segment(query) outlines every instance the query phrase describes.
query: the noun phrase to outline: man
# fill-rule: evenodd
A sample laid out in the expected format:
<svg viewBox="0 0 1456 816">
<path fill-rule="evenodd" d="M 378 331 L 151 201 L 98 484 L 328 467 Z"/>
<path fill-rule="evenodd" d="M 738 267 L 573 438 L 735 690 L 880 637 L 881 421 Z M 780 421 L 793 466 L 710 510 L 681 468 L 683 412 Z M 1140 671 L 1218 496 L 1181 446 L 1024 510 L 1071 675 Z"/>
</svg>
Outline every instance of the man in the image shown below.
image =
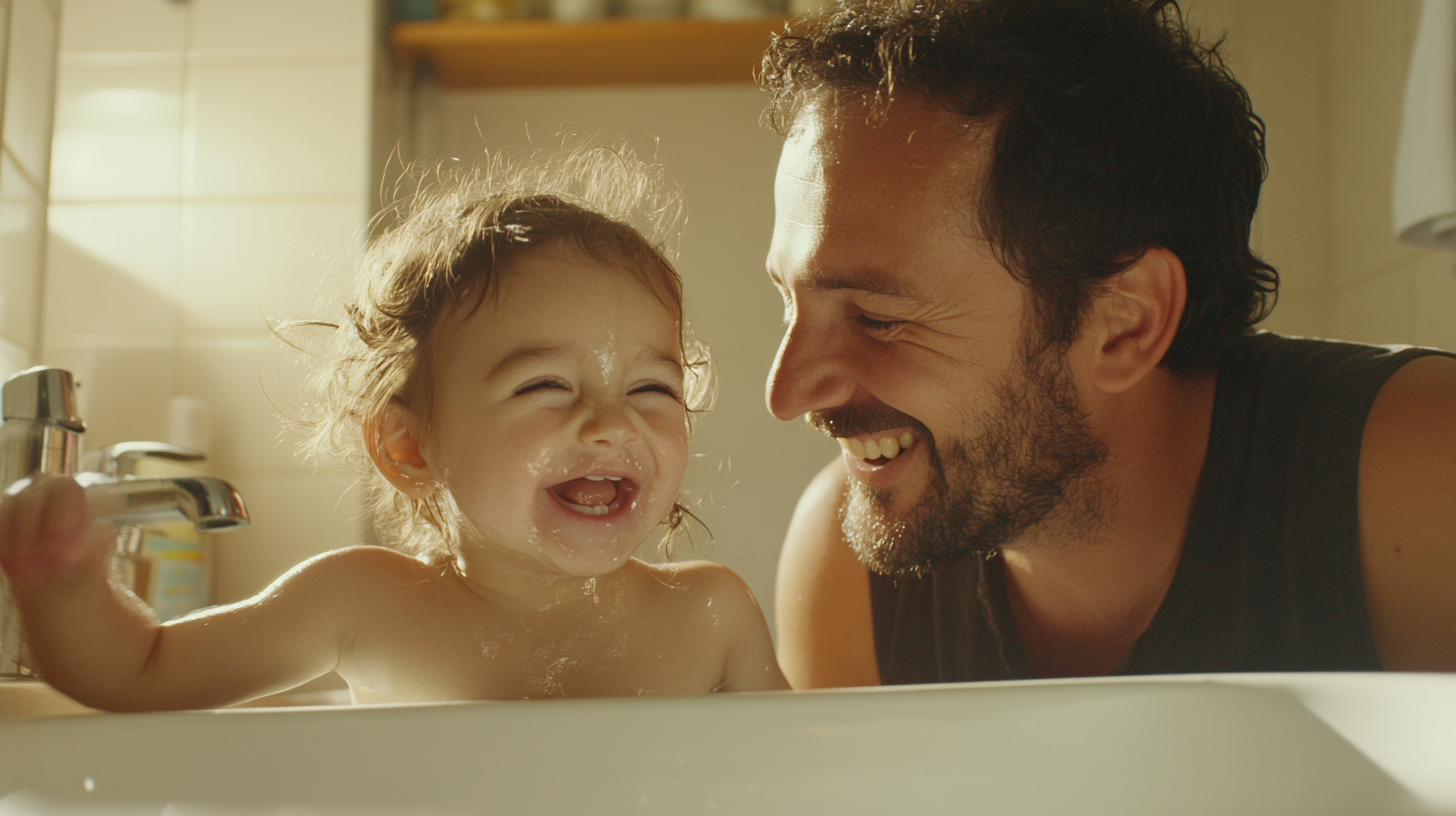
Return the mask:
<svg viewBox="0 0 1456 816">
<path fill-rule="evenodd" d="M 776 183 L 777 220 L 767 267 L 785 299 L 787 330 L 768 384 L 768 407 L 781 420 L 803 416 L 846 448 L 806 489 L 787 536 L 776 589 L 782 666 L 795 687 L 1142 673 L 1283 670 L 1456 670 L 1456 360 L 1441 352 L 1288 339 L 1248 329 L 1271 309 L 1278 275 L 1249 251 L 1249 231 L 1264 173 L 1263 125 L 1216 53 L 1188 33 L 1175 6 L 1131 0 L 861 0 L 828 19 L 797 24 L 771 47 L 763 65 L 772 122 L 786 140 Z"/>
</svg>

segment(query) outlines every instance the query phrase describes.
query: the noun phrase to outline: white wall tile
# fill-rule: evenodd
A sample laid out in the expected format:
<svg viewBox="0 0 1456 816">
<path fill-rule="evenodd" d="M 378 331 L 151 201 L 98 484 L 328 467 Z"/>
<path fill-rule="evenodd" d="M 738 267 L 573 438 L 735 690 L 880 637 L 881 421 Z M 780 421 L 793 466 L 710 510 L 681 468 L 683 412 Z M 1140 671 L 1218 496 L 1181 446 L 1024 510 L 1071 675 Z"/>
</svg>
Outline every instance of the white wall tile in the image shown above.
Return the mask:
<svg viewBox="0 0 1456 816">
<path fill-rule="evenodd" d="M 221 472 L 243 471 L 285 473 L 294 472 L 296 441 L 286 433 L 279 414 L 295 416 L 298 382 L 291 354 L 282 342 L 262 330 L 249 338 L 192 340 L 179 347 L 176 393 L 205 399 L 211 410 L 213 437 L 213 460 Z"/>
<path fill-rule="evenodd" d="M 1412 34 L 1409 17 L 1419 12 L 1419 1 L 1369 3 L 1362 0 L 1331 0 L 1327 5 L 1329 124 L 1329 266 L 1332 291 L 1387 265 L 1410 251 L 1396 240 L 1391 229 L 1391 183 Z"/>
<path fill-rule="evenodd" d="M 1 382 L 18 372 L 30 367 L 32 357 L 31 350 L 15 344 L 0 337 L 0 382 Z"/>
<path fill-rule="evenodd" d="M 180 206 L 176 201 L 105 204 L 52 204 L 50 211 L 50 241 L 47 256 L 48 284 L 45 301 L 45 327 L 48 335 L 107 333 L 171 334 L 176 327 Z"/>
<path fill-rule="evenodd" d="M 336 302 L 352 282 L 352 269 L 366 217 L 357 198 L 337 201 L 295 202 L 286 200 L 262 203 L 191 203 L 192 256 L 183 274 L 181 290 L 185 329 L 190 333 L 260 331 L 265 320 L 317 316 L 320 304 Z"/>
<path fill-rule="evenodd" d="M 369 54 L 372 40 L 374 4 L 369 0 L 192 0 L 196 13 L 194 48 L 200 52 L 285 54 L 308 53 L 338 53 L 362 56 Z"/>
<path fill-rule="evenodd" d="M 5 151 L 0 161 L 0 335 L 25 348 L 35 348 L 38 343 L 39 313 L 46 214 L 44 193 L 21 172 L 9 152 Z"/>
<path fill-rule="evenodd" d="M 1249 91 L 1255 111 L 1265 118 L 1269 173 L 1261 192 L 1257 219 L 1260 229 L 1257 250 L 1280 271 L 1281 281 L 1278 307 L 1263 327 L 1278 332 L 1309 336 L 1322 336 L 1326 291 L 1327 205 L 1326 120 L 1323 3 L 1318 0 L 1274 3 L 1244 2 L 1237 30 L 1231 33 L 1242 46 L 1236 74 Z"/>
<path fill-rule="evenodd" d="M 363 194 L 365 187 L 367 136 L 369 129 L 369 62 L 344 59 L 336 62 L 286 65 L 198 64 L 195 187 L 190 193 L 199 197 Z"/>
<path fill-rule="evenodd" d="M 43 183 L 48 173 L 56 54 L 57 22 L 54 12 L 43 0 L 13 0 L 10 23 L 6 78 L 3 136 L 6 145 L 29 174 Z"/>
<path fill-rule="evenodd" d="M 214 602 L 221 603 L 235 602 L 256 594 L 290 568 L 316 554 L 362 543 L 359 491 L 340 481 L 300 474 L 283 475 L 244 473 L 224 476 L 241 492 L 251 520 L 248 528 L 212 537 L 215 560 Z"/>
<path fill-rule="evenodd" d="M 122 344 L 113 342 L 102 345 L 75 345 L 47 344 L 38 363 L 68 369 L 77 380 L 78 407 L 88 427 L 83 441 L 86 451 L 126 441 L 166 441 L 170 400 L 172 393 L 174 352 L 170 344 Z"/>
<path fill-rule="evenodd" d="M 0 0 L 0 87 L 3 87 L 6 74 L 6 60 L 4 56 L 8 46 L 9 40 L 10 4 L 9 0 Z"/>
<path fill-rule="evenodd" d="M 1412 343 L 1456 351 L 1456 259 L 1450 252 L 1436 251 L 1423 251 L 1414 263 L 1414 301 L 1416 329 Z"/>
<path fill-rule="evenodd" d="M 152 53 L 181 52 L 184 47 L 188 9 L 190 4 L 171 0 L 63 0 L 62 7 L 61 52 L 67 54 L 123 53 Z"/>
<path fill-rule="evenodd" d="M 67 66 L 58 83 L 51 196 L 54 201 L 174 199 L 181 194 L 182 96 L 183 69 L 180 58 L 174 66 L 128 67 L 124 66 L 92 67 Z"/>
<path fill-rule="evenodd" d="M 1415 344 L 1411 259 L 1407 258 L 1391 266 L 1379 274 L 1373 275 L 1337 293 L 1330 303 L 1330 335 L 1338 339 L 1375 344 Z"/>
</svg>

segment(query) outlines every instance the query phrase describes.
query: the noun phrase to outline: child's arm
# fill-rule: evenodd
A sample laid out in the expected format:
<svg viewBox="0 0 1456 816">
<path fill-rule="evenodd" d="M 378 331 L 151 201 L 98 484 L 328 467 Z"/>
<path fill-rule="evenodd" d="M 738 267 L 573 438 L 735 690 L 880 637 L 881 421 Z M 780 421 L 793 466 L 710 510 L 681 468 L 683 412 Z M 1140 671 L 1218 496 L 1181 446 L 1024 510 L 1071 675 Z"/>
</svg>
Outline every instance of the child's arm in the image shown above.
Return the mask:
<svg viewBox="0 0 1456 816">
<path fill-rule="evenodd" d="M 50 684 L 88 706 L 113 710 L 181 709 L 217 707 L 288 688 L 334 669 L 338 659 L 344 615 L 337 603 L 350 597 L 341 585 L 343 570 L 326 563 L 328 555 L 302 565 L 254 599 L 161 625 L 143 601 L 109 580 L 115 533 L 107 524 L 93 524 L 83 489 L 70 478 L 43 479 L 0 505 L 0 564 L 7 574 L 36 668 Z"/>
</svg>

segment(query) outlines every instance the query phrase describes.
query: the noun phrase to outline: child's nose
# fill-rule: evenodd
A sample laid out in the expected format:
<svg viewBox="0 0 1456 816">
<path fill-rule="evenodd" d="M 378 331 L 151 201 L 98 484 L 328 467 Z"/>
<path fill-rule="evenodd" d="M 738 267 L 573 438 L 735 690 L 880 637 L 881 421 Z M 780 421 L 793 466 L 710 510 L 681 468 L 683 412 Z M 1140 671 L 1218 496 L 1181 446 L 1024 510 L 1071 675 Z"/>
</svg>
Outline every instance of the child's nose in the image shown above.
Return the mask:
<svg viewBox="0 0 1456 816">
<path fill-rule="evenodd" d="M 638 435 L 636 427 L 632 420 L 629 408 L 624 404 L 613 401 L 587 406 L 588 413 L 581 427 L 581 440 L 585 445 L 607 447 L 623 445 L 635 441 Z"/>
</svg>

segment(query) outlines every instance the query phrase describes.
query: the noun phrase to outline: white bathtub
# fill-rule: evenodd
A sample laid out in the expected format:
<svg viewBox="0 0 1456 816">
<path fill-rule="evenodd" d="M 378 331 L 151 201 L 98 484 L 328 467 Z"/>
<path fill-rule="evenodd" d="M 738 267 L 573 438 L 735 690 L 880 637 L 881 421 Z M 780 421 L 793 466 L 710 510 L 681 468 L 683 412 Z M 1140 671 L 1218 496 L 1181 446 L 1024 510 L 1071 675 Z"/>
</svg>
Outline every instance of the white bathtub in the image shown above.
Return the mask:
<svg viewBox="0 0 1456 816">
<path fill-rule="evenodd" d="M 1264 814 L 1456 814 L 1456 675 L 1243 675 L 967 685 L 795 694 L 726 695 L 685 699 L 622 699 L 13 718 L 0 723 L 0 813 L 260 813 L 723 814 Z"/>
</svg>

